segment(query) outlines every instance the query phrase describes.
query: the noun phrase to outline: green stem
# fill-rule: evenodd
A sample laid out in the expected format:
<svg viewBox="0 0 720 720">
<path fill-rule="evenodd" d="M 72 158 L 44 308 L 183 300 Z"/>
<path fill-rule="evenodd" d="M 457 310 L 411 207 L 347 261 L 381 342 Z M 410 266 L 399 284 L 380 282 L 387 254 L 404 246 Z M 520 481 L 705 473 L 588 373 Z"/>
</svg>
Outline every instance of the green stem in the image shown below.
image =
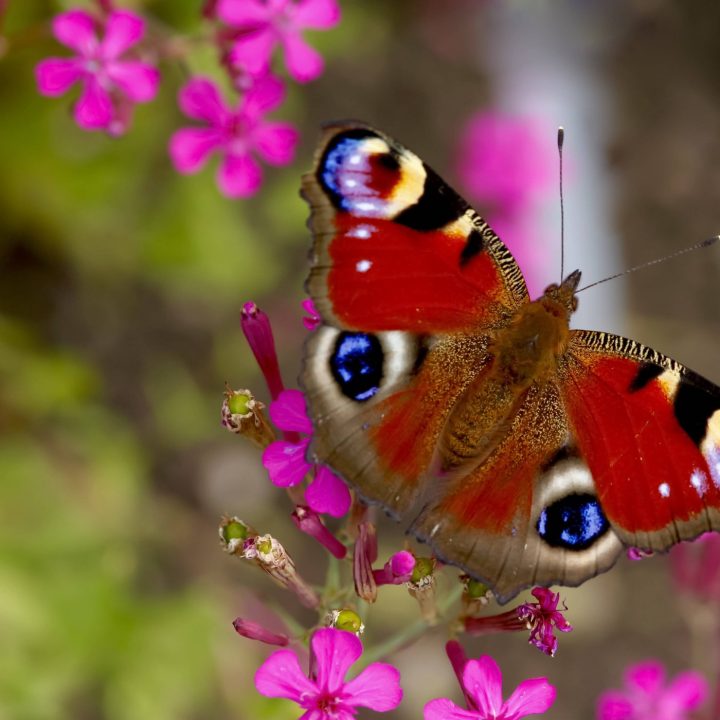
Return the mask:
<svg viewBox="0 0 720 720">
<path fill-rule="evenodd" d="M 361 661 L 362 666 L 366 666 L 371 663 L 381 659 L 409 644 L 425 633 L 429 627 L 428 623 L 420 619 L 406 627 L 380 644 L 366 650 L 363 654 Z M 444 595 L 438 602 L 438 613 L 441 618 L 460 597 L 463 589 L 462 585 L 458 583 L 458 585 Z"/>
</svg>

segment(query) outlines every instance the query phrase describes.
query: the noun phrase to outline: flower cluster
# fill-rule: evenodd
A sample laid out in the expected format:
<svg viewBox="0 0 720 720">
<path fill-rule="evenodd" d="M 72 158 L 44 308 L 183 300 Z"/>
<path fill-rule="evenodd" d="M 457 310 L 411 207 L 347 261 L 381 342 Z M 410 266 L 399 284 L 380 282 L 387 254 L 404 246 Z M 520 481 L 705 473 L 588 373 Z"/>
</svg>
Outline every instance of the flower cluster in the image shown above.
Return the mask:
<svg viewBox="0 0 720 720">
<path fill-rule="evenodd" d="M 281 49 L 289 77 L 303 83 L 317 78 L 323 71 L 323 57 L 304 40 L 304 30 L 328 30 L 340 21 L 338 0 L 210 0 L 201 14 L 214 27 L 210 36 L 218 56 L 219 71 L 226 76 L 237 100 L 226 103 L 215 79 L 192 75 L 178 95 L 181 112 L 199 124 L 176 131 L 169 141 L 169 153 L 176 170 L 183 174 L 198 173 L 212 154 L 220 157 L 216 181 L 221 192 L 229 198 L 245 198 L 257 192 L 263 179 L 259 160 L 275 167 L 291 163 L 299 137 L 297 129 L 289 123 L 269 120 L 264 117 L 282 103 L 286 93 L 282 80 L 271 72 L 275 50 Z M 112 3 L 103 2 L 95 14 L 79 8 L 58 14 L 51 23 L 54 39 L 71 50 L 75 55 L 45 59 L 35 68 L 39 93 L 51 97 L 62 95 L 76 84 L 82 89 L 74 107 L 74 119 L 84 130 L 100 130 L 117 137 L 128 129 L 135 104 L 153 101 L 157 94 L 161 76 L 156 65 L 163 56 L 176 57 L 183 47 L 182 38 L 168 37 L 158 29 L 148 34 L 147 22 L 136 13 L 112 8 Z"/>
</svg>

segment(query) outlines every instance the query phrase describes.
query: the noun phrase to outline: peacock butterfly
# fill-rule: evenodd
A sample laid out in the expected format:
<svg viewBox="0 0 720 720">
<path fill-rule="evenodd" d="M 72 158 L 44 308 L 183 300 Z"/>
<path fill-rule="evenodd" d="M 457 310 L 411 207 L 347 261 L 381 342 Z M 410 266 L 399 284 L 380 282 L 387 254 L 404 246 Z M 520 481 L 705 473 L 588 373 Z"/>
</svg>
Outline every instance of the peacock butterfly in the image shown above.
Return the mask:
<svg viewBox="0 0 720 720">
<path fill-rule="evenodd" d="M 490 585 L 503 603 L 529 585 L 576 585 L 612 567 L 625 545 L 657 552 L 709 530 L 720 530 L 720 389 L 677 362 L 632 340 L 601 332 L 569 329 L 581 272 L 575 271 L 532 303 L 516 260 L 486 222 L 428 166 L 397 142 L 367 125 L 355 122 L 329 125 L 319 146 L 312 171 L 303 177 L 303 195 L 311 207 L 310 225 L 314 238 L 307 288 L 323 322 L 307 341 L 301 380 L 314 426 L 313 460 L 328 464 L 369 502 L 410 523 L 409 531 L 432 547 L 437 556 Z"/>
</svg>

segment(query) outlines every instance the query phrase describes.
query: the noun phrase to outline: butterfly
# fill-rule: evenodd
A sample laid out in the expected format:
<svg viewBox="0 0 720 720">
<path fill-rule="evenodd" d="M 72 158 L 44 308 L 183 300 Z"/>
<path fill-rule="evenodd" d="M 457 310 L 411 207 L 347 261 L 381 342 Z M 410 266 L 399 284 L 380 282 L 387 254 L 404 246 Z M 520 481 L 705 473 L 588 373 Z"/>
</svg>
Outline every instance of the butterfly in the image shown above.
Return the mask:
<svg viewBox="0 0 720 720">
<path fill-rule="evenodd" d="M 569 329 L 581 272 L 575 271 L 532 302 L 517 261 L 483 218 L 413 153 L 383 133 L 363 123 L 351 122 L 327 126 L 316 153 L 313 170 L 303 177 L 302 193 L 309 205 L 313 244 L 307 289 L 323 321 L 306 342 L 301 381 L 314 427 L 312 461 L 328 464 L 367 502 L 380 505 L 420 540 L 429 544 L 437 557 L 489 585 L 502 603 L 530 585 L 577 585 L 611 567 L 627 546 L 657 552 L 709 530 L 720 530 L 720 388 L 670 358 L 635 341 L 603 332 Z"/>
</svg>

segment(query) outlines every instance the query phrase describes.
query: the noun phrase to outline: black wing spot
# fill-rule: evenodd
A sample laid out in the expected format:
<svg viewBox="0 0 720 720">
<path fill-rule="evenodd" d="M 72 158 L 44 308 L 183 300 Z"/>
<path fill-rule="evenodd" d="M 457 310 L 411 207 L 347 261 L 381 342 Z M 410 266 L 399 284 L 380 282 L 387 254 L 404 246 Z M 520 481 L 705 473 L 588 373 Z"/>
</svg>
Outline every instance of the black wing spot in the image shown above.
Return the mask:
<svg viewBox="0 0 720 720">
<path fill-rule="evenodd" d="M 383 375 L 383 365 L 384 355 L 380 341 L 375 335 L 363 333 L 342 332 L 337 338 L 333 352 L 329 360 L 330 370 L 342 393 L 347 397 L 357 402 L 365 402 L 375 395 L 380 388 Z"/>
<path fill-rule="evenodd" d="M 439 229 L 463 216 L 468 208 L 467 203 L 454 191 L 431 169 L 425 165 L 426 176 L 422 195 L 416 202 L 403 210 L 393 220 L 415 231 L 426 232 Z"/>
<path fill-rule="evenodd" d="M 682 377 L 678 386 L 673 402 L 674 414 L 679 424 L 696 445 L 700 446 L 706 435 L 708 419 L 720 408 L 720 391 L 713 393 L 688 381 L 687 377 Z"/>
<path fill-rule="evenodd" d="M 469 263 L 473 258 L 483 251 L 484 247 L 483 235 L 478 230 L 472 230 L 465 245 L 462 250 L 460 256 L 460 266 L 463 267 Z"/>
<path fill-rule="evenodd" d="M 610 528 L 597 497 L 588 493 L 568 495 L 556 501 L 543 510 L 539 516 L 536 528 L 539 535 L 548 545 L 575 551 L 582 551 L 593 545 Z"/>
<path fill-rule="evenodd" d="M 631 382 L 628 388 L 629 392 L 634 393 L 646 387 L 650 382 L 658 377 L 664 372 L 665 368 L 652 362 L 645 362 L 640 365 L 636 375 Z"/>
</svg>

